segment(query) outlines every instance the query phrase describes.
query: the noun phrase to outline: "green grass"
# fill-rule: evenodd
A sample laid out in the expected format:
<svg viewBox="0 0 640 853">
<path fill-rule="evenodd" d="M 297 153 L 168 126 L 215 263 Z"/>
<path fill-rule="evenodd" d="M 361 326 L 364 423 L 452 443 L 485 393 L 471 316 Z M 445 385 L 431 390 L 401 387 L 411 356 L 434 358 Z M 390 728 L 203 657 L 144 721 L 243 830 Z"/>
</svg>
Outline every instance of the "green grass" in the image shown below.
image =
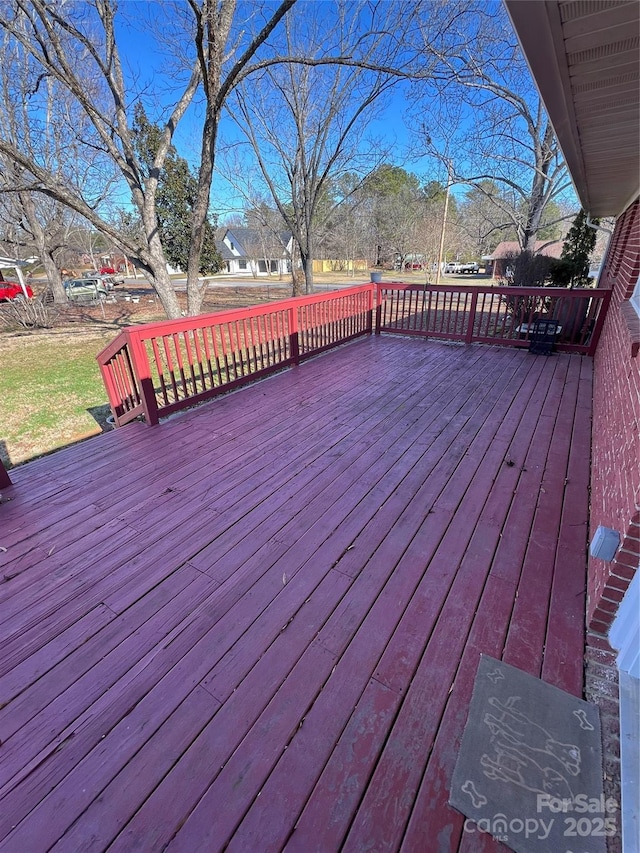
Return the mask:
<svg viewBox="0 0 640 853">
<path fill-rule="evenodd" d="M 0 335 L 0 419 L 1 431 L 0 453 L 6 465 L 13 465 L 99 432 L 101 427 L 87 409 L 107 405 L 107 399 L 95 356 L 114 336 L 114 332 L 46 331 L 41 333 L 15 334 L 4 333 Z"/>
</svg>

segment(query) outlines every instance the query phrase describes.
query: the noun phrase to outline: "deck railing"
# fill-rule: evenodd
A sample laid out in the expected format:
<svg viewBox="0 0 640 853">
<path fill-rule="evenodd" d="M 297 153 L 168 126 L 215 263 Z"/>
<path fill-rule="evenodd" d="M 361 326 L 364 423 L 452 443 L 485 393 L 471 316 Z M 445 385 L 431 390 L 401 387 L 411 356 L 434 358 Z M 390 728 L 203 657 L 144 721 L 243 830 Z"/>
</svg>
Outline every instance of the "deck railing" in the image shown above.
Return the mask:
<svg viewBox="0 0 640 853">
<path fill-rule="evenodd" d="M 527 348 L 537 318 L 553 318 L 557 324 L 556 349 L 593 355 L 604 320 L 611 291 L 592 289 L 577 290 L 456 285 L 409 285 L 401 283 L 366 284 L 327 294 L 307 296 L 225 312 L 127 328 L 97 357 L 117 426 L 141 416 L 150 424 L 158 423 L 159 418 L 266 375 L 359 336 L 375 333 L 393 333 L 467 342 L 479 342 Z"/>
<path fill-rule="evenodd" d="M 555 346 L 556 350 L 593 355 L 605 317 L 611 291 L 599 289 L 526 288 L 461 285 L 408 285 L 399 283 L 379 284 L 377 305 L 376 332 L 388 332 L 472 343 L 477 342 L 528 348 L 536 320 L 543 318 L 555 321 L 557 330 Z"/>
<path fill-rule="evenodd" d="M 371 334 L 375 293 L 372 285 L 363 285 L 336 292 L 292 299 L 240 309 L 127 328 L 97 356 L 116 424 L 121 425 L 142 415 L 149 424 L 156 424 L 159 418 L 261 377 L 359 336 Z"/>
</svg>

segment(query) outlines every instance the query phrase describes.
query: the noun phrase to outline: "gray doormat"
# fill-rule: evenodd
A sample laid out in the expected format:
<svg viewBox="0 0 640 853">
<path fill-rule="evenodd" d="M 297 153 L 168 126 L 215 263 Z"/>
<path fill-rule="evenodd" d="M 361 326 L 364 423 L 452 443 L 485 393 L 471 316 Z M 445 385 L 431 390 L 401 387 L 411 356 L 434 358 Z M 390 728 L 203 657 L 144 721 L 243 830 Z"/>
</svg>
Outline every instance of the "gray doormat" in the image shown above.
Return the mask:
<svg viewBox="0 0 640 853">
<path fill-rule="evenodd" d="M 482 654 L 476 677 L 472 700 L 451 787 L 450 804 L 467 816 L 463 831 L 473 834 L 487 832 L 519 853 L 605 853 L 607 836 L 615 834 L 619 817 L 618 804 L 604 798 L 602 784 L 602 763 L 599 714 L 596 707 L 491 657 Z"/>
</svg>

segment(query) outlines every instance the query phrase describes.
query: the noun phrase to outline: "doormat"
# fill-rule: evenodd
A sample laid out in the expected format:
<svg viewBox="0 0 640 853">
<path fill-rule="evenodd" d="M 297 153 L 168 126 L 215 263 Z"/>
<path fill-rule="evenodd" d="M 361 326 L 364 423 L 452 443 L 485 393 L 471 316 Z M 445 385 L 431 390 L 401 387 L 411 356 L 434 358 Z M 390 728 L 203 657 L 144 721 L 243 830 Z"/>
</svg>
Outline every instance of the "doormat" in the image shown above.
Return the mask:
<svg viewBox="0 0 640 853">
<path fill-rule="evenodd" d="M 481 654 L 467 721 L 453 778 L 449 803 L 466 816 L 464 833 L 488 833 L 519 853 L 606 853 L 606 838 L 616 834 L 619 818 L 618 802 L 604 799 L 602 783 L 602 762 L 599 713 L 597 707 L 491 657 Z"/>
</svg>

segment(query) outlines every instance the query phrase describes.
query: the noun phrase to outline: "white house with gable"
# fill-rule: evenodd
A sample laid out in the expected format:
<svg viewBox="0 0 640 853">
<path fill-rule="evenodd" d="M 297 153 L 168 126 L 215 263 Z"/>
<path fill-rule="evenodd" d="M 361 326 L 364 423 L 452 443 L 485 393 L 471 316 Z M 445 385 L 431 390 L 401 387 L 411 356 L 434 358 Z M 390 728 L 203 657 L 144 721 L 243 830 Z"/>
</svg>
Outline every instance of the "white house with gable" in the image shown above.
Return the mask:
<svg viewBox="0 0 640 853">
<path fill-rule="evenodd" d="M 250 274 L 254 276 L 286 274 L 290 272 L 293 247 L 293 238 L 289 232 L 273 233 L 245 227 L 227 228 L 218 247 L 225 263 L 226 272 L 233 274 Z"/>
</svg>

